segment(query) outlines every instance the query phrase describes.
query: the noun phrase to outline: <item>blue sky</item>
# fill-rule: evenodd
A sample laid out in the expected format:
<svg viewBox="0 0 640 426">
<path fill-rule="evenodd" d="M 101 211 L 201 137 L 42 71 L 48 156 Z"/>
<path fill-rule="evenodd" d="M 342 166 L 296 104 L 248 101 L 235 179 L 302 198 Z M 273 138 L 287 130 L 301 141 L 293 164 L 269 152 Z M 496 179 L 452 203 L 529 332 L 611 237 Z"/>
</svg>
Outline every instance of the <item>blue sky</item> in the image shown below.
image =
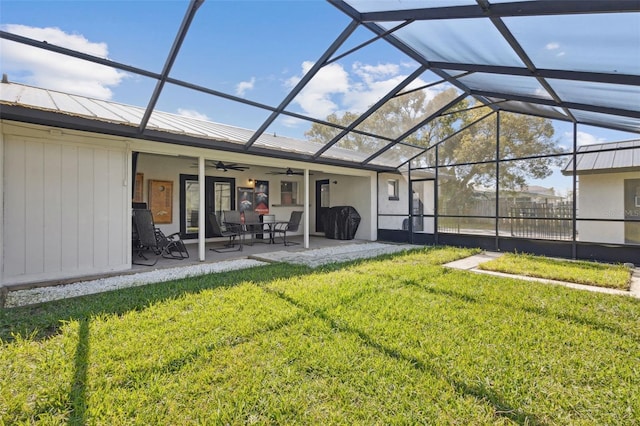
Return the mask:
<svg viewBox="0 0 640 426">
<path fill-rule="evenodd" d="M 330 4 L 319 0 L 275 1 L 227 1 L 207 0 L 198 11 L 170 76 L 264 104 L 278 105 L 303 74 L 322 54 L 349 23 L 350 19 Z M 0 22 L 3 30 L 86 52 L 159 73 L 188 5 L 187 0 L 44 1 L 2 0 Z M 330 113 L 361 112 L 417 68 L 415 63 L 382 40 L 324 68 L 288 109 L 311 117 L 324 118 Z M 146 106 L 156 81 L 93 64 L 89 64 L 2 40 L 0 66 L 12 81 L 139 106 Z M 253 129 L 260 126 L 269 112 L 167 84 L 157 106 L 160 110 Z M 579 126 L 579 142 L 584 143 L 630 139 L 633 135 L 587 126 Z M 301 138 L 309 124 L 283 116 L 267 131 Z M 572 125 L 557 122 L 556 136 L 562 144 L 571 144 Z M 371 33 L 361 27 L 340 50 L 344 51 L 371 37 Z M 438 80 L 432 73 L 425 73 L 413 86 Z M 432 90 L 433 97 L 447 85 L 439 85 Z M 559 44 L 548 44 L 547 49 L 559 49 Z"/>
</svg>

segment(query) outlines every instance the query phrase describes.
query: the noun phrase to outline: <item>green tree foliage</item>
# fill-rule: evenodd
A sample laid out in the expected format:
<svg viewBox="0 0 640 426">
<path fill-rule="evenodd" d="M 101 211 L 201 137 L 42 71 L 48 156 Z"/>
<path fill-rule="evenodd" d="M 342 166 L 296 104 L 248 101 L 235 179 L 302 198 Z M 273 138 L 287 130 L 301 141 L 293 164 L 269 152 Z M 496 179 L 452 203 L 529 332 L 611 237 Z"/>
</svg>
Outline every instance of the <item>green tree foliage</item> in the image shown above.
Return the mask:
<svg viewBox="0 0 640 426">
<path fill-rule="evenodd" d="M 451 205 L 457 212 L 462 212 L 461 200 L 472 200 L 478 197 L 479 189 L 496 187 L 496 150 L 497 114 L 492 114 L 477 123 L 474 123 L 491 112 L 490 108 L 475 104 L 465 99 L 439 116 L 429 121 L 405 138 L 403 142 L 430 149 L 411 163 L 413 167 L 435 167 L 435 145 L 437 144 L 442 206 Z M 554 129 L 550 120 L 538 117 L 502 112 L 500 116 L 500 158 L 533 158 L 525 161 L 503 162 L 500 167 L 500 190 L 505 191 L 517 191 L 523 189 L 531 179 L 543 179 L 553 174 L 553 167 L 559 165 L 558 158 L 541 156 L 563 152 L 554 139 Z M 448 88 L 429 100 L 425 89 L 394 97 L 354 129 L 363 133 L 350 132 L 333 146 L 358 152 L 368 156 L 385 147 L 390 141 L 371 136 L 378 135 L 395 140 L 457 97 L 455 88 Z M 340 133 L 340 129 L 314 123 L 305 134 L 313 142 L 327 143 Z M 327 117 L 327 121 L 345 129 L 358 118 L 358 114 L 347 112 L 341 115 L 335 113 Z M 391 161 L 397 159 L 399 165 L 403 160 L 398 153 Z M 468 126 L 464 131 L 454 134 L 459 130 Z"/>
<path fill-rule="evenodd" d="M 342 148 L 371 154 L 383 148 L 390 141 L 373 137 L 367 134 L 378 135 L 393 139 L 397 138 L 418 124 L 452 100 L 457 96 L 455 89 L 451 88 L 436 95 L 431 101 L 427 101 L 427 93 L 423 91 L 417 91 L 394 97 L 359 125 L 355 129 L 366 134 L 351 132 L 341 139 L 335 146 Z M 457 119 L 451 115 L 427 124 L 406 138 L 404 142 L 426 147 L 433 141 L 452 131 L 452 125 Z M 309 140 L 324 144 L 332 140 L 341 131 L 331 127 L 314 123 L 305 135 Z M 341 115 L 332 114 L 327 117 L 326 121 L 344 128 L 354 122 L 360 116 L 351 112 L 347 112 Z M 462 109 L 466 108 L 467 103 L 463 101 L 455 108 Z"/>
</svg>

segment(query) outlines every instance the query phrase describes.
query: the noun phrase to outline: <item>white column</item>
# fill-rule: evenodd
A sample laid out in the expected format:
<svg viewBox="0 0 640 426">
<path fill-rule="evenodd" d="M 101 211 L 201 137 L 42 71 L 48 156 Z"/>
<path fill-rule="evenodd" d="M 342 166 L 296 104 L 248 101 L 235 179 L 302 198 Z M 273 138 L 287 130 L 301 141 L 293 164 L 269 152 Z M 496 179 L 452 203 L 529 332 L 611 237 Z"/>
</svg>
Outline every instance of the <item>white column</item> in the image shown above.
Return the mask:
<svg viewBox="0 0 640 426">
<path fill-rule="evenodd" d="M 310 204 L 309 199 L 309 170 L 305 168 L 304 173 L 304 210 L 303 208 L 304 214 L 304 248 L 309 249 L 309 208 Z"/>
<path fill-rule="evenodd" d="M 205 210 L 205 159 L 201 155 L 198 159 L 199 171 L 199 176 L 198 180 L 199 184 L 199 199 L 198 232 L 198 238 L 199 260 L 204 262 L 205 258 L 205 221 L 208 213 Z"/>
</svg>

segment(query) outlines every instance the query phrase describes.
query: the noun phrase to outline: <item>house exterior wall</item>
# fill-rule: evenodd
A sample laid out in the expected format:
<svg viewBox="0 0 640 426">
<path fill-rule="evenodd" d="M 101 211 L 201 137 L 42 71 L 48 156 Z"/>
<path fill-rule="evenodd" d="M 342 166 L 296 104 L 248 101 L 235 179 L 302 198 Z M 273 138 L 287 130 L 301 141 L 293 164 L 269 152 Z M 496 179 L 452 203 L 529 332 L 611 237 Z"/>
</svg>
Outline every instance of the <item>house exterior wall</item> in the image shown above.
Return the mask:
<svg viewBox="0 0 640 426">
<path fill-rule="evenodd" d="M 621 222 L 591 221 L 580 219 L 624 220 L 624 179 L 640 179 L 640 172 L 629 172 L 625 173 L 610 173 L 579 175 L 578 180 L 577 207 L 577 240 L 583 242 L 591 242 L 625 244 L 625 224 Z"/>
<path fill-rule="evenodd" d="M 337 184 L 330 183 L 330 206 L 351 205 L 361 214 L 362 220 L 355 237 L 356 239 L 375 240 L 377 231 L 375 209 L 375 173 L 368 176 L 350 176 L 333 173 L 324 173 L 314 172 L 309 181 L 309 226 L 310 234 L 315 234 L 315 205 L 315 181 L 326 179 Z M 206 175 L 233 178 L 237 187 L 252 186 L 248 179 L 269 181 L 270 214 L 275 214 L 278 220 L 288 220 L 292 212 L 304 209 L 304 177 L 300 175 L 287 176 L 270 174 L 271 169 L 282 167 L 280 165 L 272 167 L 250 166 L 250 170 L 222 172 L 211 169 L 206 169 Z M 142 152 L 138 158 L 136 173 L 144 173 L 143 200 L 148 201 L 148 183 L 149 179 L 173 181 L 173 223 L 156 225 L 166 234 L 179 232 L 180 185 L 180 174 L 197 174 L 197 168 L 192 167 L 198 159 L 161 155 L 152 155 Z M 298 183 L 298 196 L 299 204 L 289 206 L 280 204 L 281 197 L 280 190 L 282 181 Z M 303 226 L 301 226 L 293 235 L 303 235 Z M 188 244 L 196 241 L 187 239 Z M 182 155 L 189 155 L 185 150 Z M 193 155 L 199 155 L 194 150 Z"/>
<path fill-rule="evenodd" d="M 107 135 L 8 121 L 0 121 L 0 186 L 2 193 L 0 200 L 0 285 L 52 281 L 131 269 L 131 152 L 140 152 L 137 171 L 144 173 L 144 200 L 148 200 L 148 179 L 173 180 L 173 219 L 171 223 L 158 225 L 166 233 L 178 232 L 180 223 L 180 174 L 198 174 L 198 169 L 193 167 L 199 157 L 251 164 L 250 170 L 222 175 L 236 178 L 236 186 L 249 186 L 249 179 L 270 180 L 270 211 L 280 220 L 288 219 L 292 210 L 303 210 L 304 176 L 281 176 L 271 174 L 272 169 L 282 169 L 282 160 L 244 155 L 135 139 L 130 140 Z M 340 182 L 331 186 L 330 205 L 353 205 L 363 217 L 355 238 L 367 240 L 376 240 L 376 172 L 313 164 L 314 171 L 310 178 L 309 229 L 313 232 L 315 225 L 315 179 L 326 178 Z M 280 182 L 284 180 L 299 182 L 299 206 L 280 206 Z M 287 167 L 302 169 L 311 165 L 298 162 L 287 162 Z"/>
<path fill-rule="evenodd" d="M 378 222 L 379 229 L 402 230 L 403 221 L 409 216 L 408 181 L 404 175 L 388 173 L 380 173 L 378 176 L 378 183 L 377 196 L 379 201 L 377 209 L 380 216 Z M 398 193 L 398 199 L 389 199 L 388 188 L 388 180 L 398 180 L 399 184 Z"/>
<path fill-rule="evenodd" d="M 87 139 L 71 132 L 4 123 L 2 129 L 3 196 L 4 204 L 2 220 L 2 284 L 58 279 L 128 269 L 130 265 L 130 220 L 127 207 L 129 199 L 127 144 L 98 138 Z"/>
</svg>

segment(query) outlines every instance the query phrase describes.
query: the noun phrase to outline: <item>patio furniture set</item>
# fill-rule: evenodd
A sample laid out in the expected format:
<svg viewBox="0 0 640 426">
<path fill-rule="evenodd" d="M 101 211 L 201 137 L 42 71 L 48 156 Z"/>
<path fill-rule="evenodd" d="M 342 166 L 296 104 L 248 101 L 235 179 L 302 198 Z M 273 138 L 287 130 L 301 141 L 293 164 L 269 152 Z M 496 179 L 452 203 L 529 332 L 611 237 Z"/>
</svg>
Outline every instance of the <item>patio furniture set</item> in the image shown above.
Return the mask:
<svg viewBox="0 0 640 426">
<path fill-rule="evenodd" d="M 209 213 L 209 219 L 212 230 L 212 237 L 228 238 L 228 242 L 222 247 L 209 249 L 217 252 L 242 251 L 244 244 L 253 245 L 262 236 L 262 242 L 269 244 L 277 244 L 276 237 L 281 235 L 282 243 L 286 246 L 298 244 L 287 239 L 287 234 L 298 231 L 303 211 L 293 211 L 288 221 L 277 221 L 274 215 L 260 215 L 252 211 L 224 211 L 222 225 L 215 213 Z M 134 208 L 132 218 L 132 247 L 135 255 L 132 263 L 138 265 L 151 266 L 155 265 L 160 257 L 172 259 L 185 259 L 190 257 L 188 251 L 178 232 L 166 236 L 155 224 L 151 210 L 142 208 Z M 149 254 L 155 255 L 155 260 L 148 259 Z M 250 243 L 246 242 L 246 236 L 251 236 Z"/>
<path fill-rule="evenodd" d="M 262 215 L 262 217 L 255 212 L 251 211 L 225 211 L 223 218 L 224 230 L 214 212 L 210 213 L 209 218 L 213 231 L 214 237 L 226 237 L 230 240 L 225 244 L 224 248 L 211 248 L 212 251 L 221 252 L 236 250 L 241 251 L 244 244 L 246 244 L 246 236 L 251 235 L 250 246 L 258 240 L 257 236 L 263 236 L 263 242 L 270 244 L 275 244 L 277 234 L 281 235 L 283 244 L 286 246 L 297 244 L 287 239 L 287 234 L 298 231 L 303 211 L 293 211 L 288 221 L 280 221 L 276 220 L 275 215 Z"/>
</svg>

